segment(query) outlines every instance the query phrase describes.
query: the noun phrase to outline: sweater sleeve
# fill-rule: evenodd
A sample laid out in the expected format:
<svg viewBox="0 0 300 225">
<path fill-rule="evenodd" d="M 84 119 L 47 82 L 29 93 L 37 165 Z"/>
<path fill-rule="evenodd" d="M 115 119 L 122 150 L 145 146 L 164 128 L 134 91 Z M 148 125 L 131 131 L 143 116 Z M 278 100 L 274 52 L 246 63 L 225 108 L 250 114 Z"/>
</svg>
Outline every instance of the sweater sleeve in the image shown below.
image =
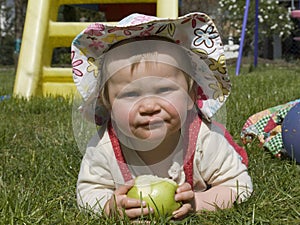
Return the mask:
<svg viewBox="0 0 300 225">
<path fill-rule="evenodd" d="M 203 124 L 205 129 L 200 130 L 196 152 L 195 154 L 194 167 L 196 167 L 196 174 L 194 179 L 198 177 L 198 180 L 202 181 L 202 185 L 204 184 L 205 188 L 202 187 L 202 190 L 210 186 L 212 187 L 221 185 L 229 187 L 236 193 L 240 200 L 244 201 L 251 195 L 252 191 L 252 182 L 247 170 L 247 167 L 243 164 L 240 156 L 235 150 L 222 133 L 217 131 L 212 131 L 210 126 Z"/>
</svg>

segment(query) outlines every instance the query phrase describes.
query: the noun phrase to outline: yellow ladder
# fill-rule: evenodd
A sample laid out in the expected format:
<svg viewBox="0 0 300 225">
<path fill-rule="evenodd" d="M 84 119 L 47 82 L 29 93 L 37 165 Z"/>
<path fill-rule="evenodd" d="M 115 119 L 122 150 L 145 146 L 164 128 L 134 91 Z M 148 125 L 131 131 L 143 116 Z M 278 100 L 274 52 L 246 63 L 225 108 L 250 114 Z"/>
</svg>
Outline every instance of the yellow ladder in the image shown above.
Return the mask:
<svg viewBox="0 0 300 225">
<path fill-rule="evenodd" d="M 29 0 L 28 3 L 24 29 L 15 82 L 14 87 L 14 96 L 29 98 L 38 95 L 46 96 L 50 95 L 54 96 L 59 95 L 66 97 L 77 93 L 72 77 L 72 72 L 71 68 L 51 67 L 53 49 L 59 47 L 70 47 L 72 40 L 84 29 L 91 23 L 77 22 L 57 22 L 58 10 L 61 5 L 78 4 L 99 4 L 112 3 L 116 4 L 121 3 L 156 3 L 156 13 L 158 17 L 165 17 L 174 18 L 178 17 L 178 0 Z"/>
</svg>

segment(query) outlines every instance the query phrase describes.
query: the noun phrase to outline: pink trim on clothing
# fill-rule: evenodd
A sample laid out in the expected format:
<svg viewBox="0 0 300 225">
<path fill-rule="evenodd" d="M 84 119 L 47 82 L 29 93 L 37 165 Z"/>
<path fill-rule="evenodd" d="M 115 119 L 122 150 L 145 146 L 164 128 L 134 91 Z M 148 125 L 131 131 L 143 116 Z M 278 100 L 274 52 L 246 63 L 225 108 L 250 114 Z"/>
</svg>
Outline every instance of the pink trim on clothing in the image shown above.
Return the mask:
<svg viewBox="0 0 300 225">
<path fill-rule="evenodd" d="M 126 182 L 132 179 L 132 176 L 127 164 L 126 165 L 125 159 L 121 150 L 120 144 L 112 125 L 110 120 L 108 123 L 108 132 L 116 158 L 120 169 L 122 174 L 125 181 Z"/>
<path fill-rule="evenodd" d="M 237 144 L 233 139 L 231 135 L 227 129 L 221 124 L 216 122 L 213 123 L 218 126 L 224 133 L 224 136 L 229 143 L 241 157 L 242 159 L 242 163 L 246 165 L 247 168 L 248 166 L 248 156 L 246 150 L 242 147 Z"/>
<path fill-rule="evenodd" d="M 184 162 L 184 170 L 186 177 L 186 182 L 188 182 L 191 186 L 193 190 L 193 165 L 194 157 L 198 135 L 202 121 L 199 115 L 195 115 L 195 113 L 189 113 L 187 114 L 186 123 L 186 128 L 184 136 L 184 141 L 183 145 L 186 152 Z"/>
</svg>

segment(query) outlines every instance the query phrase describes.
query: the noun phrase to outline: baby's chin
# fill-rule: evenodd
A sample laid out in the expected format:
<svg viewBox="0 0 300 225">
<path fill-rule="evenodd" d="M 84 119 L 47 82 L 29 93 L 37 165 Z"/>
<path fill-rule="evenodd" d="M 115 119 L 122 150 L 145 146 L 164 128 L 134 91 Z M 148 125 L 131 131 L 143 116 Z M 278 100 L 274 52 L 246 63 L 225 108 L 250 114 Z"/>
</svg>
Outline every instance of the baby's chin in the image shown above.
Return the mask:
<svg viewBox="0 0 300 225">
<path fill-rule="evenodd" d="M 168 131 L 166 127 L 162 124 L 153 124 L 155 125 L 144 127 L 139 127 L 141 128 L 131 130 L 131 131 L 135 138 L 140 140 L 143 141 L 150 141 L 148 142 L 154 141 L 161 140 L 165 139 L 168 134 Z"/>
</svg>

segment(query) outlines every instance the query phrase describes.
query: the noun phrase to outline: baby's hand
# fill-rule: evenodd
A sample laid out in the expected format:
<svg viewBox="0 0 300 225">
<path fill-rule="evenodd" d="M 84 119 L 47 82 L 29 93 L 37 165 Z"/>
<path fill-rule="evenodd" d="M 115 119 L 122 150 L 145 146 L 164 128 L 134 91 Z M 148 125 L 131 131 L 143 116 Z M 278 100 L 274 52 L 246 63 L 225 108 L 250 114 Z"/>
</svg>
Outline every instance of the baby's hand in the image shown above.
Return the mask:
<svg viewBox="0 0 300 225">
<path fill-rule="evenodd" d="M 133 218 L 138 217 L 142 215 L 148 215 L 148 214 L 153 212 L 153 210 L 148 208 L 146 202 L 136 199 L 128 198 L 126 194 L 134 184 L 134 183 L 135 182 L 131 181 L 115 190 L 113 195 L 111 198 L 106 204 L 104 208 L 106 215 L 119 214 L 117 215 L 124 216 L 124 212 L 129 218 Z"/>
<path fill-rule="evenodd" d="M 183 203 L 183 205 L 177 210 L 173 212 L 173 217 L 177 219 L 185 216 L 190 212 L 194 211 L 194 192 L 192 189 L 190 184 L 188 183 L 184 183 L 177 188 L 175 196 L 175 200 L 178 201 L 182 201 Z"/>
</svg>

